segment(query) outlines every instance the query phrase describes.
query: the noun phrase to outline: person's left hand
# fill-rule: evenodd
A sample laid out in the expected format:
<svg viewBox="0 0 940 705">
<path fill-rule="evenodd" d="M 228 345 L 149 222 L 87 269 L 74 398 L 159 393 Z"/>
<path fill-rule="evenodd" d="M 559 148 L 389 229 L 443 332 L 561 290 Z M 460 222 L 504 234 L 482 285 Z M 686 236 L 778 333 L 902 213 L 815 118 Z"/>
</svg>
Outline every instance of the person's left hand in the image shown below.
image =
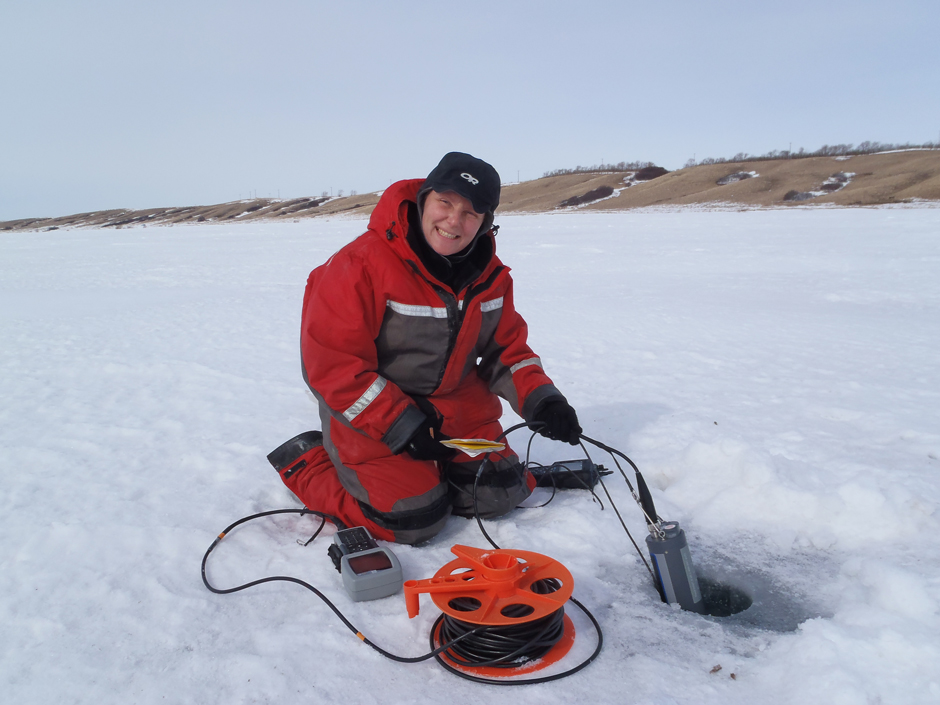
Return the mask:
<svg viewBox="0 0 940 705">
<path fill-rule="evenodd" d="M 556 398 L 550 400 L 539 408 L 532 420 L 545 424 L 537 430 L 540 434 L 553 440 L 564 442 L 574 445 L 580 444 L 580 436 L 582 429 L 579 424 L 576 412 L 567 401 L 562 398 Z"/>
</svg>

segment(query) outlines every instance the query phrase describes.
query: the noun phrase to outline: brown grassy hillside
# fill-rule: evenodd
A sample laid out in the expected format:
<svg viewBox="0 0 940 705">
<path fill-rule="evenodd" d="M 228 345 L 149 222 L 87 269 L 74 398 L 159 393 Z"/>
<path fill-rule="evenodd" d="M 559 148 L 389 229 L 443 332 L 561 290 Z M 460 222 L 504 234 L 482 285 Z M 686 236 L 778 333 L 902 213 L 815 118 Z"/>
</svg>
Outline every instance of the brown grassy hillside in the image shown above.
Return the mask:
<svg viewBox="0 0 940 705">
<path fill-rule="evenodd" d="M 651 206 L 723 203 L 755 207 L 784 206 L 797 203 L 804 204 L 872 205 L 920 200 L 940 201 L 940 150 L 919 150 L 915 151 L 854 156 L 849 158 L 817 157 L 788 160 L 753 161 L 696 166 L 675 171 L 650 181 L 637 183 L 620 191 L 619 196 L 576 207 L 589 210 L 622 210 Z M 566 199 L 605 186 L 620 190 L 624 185 L 624 173 L 604 174 L 572 174 L 541 179 L 504 187 L 500 212 L 541 212 L 553 210 Z M 853 174 L 846 185 L 838 191 L 800 201 L 784 201 L 788 192 L 811 193 L 821 190 L 825 181 L 837 173 Z M 758 176 L 719 186 L 718 180 L 740 172 L 756 172 Z"/>
<path fill-rule="evenodd" d="M 606 198 L 568 207 L 586 210 L 622 210 L 654 206 L 676 206 L 718 203 L 743 207 L 787 207 L 792 205 L 823 204 L 862 206 L 919 201 L 940 201 L 940 150 L 914 150 L 900 152 L 853 156 L 848 158 L 824 157 L 701 165 L 678 170 L 648 181 L 631 182 L 633 172 L 561 174 L 503 187 L 499 213 L 524 212 L 547 212 L 564 208 L 563 203 L 582 199 L 587 193 L 612 194 Z M 207 206 L 101 211 L 54 218 L 34 218 L 0 223 L 0 231 L 35 230 L 82 226 L 108 227 L 203 222 L 231 222 L 247 220 L 289 220 L 324 215 L 368 215 L 380 197 L 375 193 L 341 198 L 257 199 Z M 757 176 L 722 185 L 718 183 L 731 175 L 755 172 Z"/>
</svg>

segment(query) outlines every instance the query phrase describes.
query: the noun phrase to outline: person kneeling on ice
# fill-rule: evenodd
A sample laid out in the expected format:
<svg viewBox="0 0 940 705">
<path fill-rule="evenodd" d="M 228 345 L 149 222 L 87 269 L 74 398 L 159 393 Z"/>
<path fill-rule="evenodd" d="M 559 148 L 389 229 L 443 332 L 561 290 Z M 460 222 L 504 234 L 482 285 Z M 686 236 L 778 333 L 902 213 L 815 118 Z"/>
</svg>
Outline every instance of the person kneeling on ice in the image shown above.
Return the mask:
<svg viewBox="0 0 940 705">
<path fill-rule="evenodd" d="M 493 166 L 465 153 L 451 152 L 425 178 L 400 181 L 386 189 L 373 212 L 367 231 L 310 273 L 303 302 L 301 340 L 303 377 L 319 402 L 322 432 L 309 432 L 292 439 L 268 456 L 286 484 L 307 508 L 336 518 L 350 527 L 364 525 L 376 538 L 410 544 L 428 540 L 442 529 L 449 514 L 473 517 L 473 484 L 481 462 L 440 443 L 449 438 L 496 439 L 501 433 L 502 396 L 526 422 L 541 422 L 540 434 L 576 446 L 581 430 L 576 413 L 543 370 L 540 360 L 527 345 L 527 325 L 513 307 L 513 285 L 508 269 L 495 254 L 497 226 L 492 225 L 502 186 Z M 476 491 L 479 514 L 486 519 L 505 515 L 530 494 L 536 481 L 509 447 L 491 456 Z"/>
</svg>

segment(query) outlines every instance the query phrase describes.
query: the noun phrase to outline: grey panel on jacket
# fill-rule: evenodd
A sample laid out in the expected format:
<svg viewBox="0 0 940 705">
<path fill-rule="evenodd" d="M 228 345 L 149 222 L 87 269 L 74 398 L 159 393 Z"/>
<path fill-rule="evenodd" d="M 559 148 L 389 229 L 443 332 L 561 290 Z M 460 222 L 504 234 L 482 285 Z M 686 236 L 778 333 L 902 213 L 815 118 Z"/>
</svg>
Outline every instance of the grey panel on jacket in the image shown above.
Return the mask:
<svg viewBox="0 0 940 705">
<path fill-rule="evenodd" d="M 425 396 L 432 394 L 436 390 L 446 359 L 449 337 L 449 323 L 446 317 L 430 315 L 405 315 L 388 306 L 378 337 L 375 342 L 380 363 L 378 371 L 380 375 L 394 381 L 406 394 Z M 433 311 L 429 307 L 414 307 Z"/>
<path fill-rule="evenodd" d="M 502 314 L 502 307 L 482 312 L 481 326 L 472 356 L 468 357 L 463 371 L 462 378 L 467 376 L 477 364 L 477 359 L 491 357 L 492 350 L 496 352 L 496 358 L 498 362 L 498 354 L 502 352 L 502 348 L 497 348 L 493 339 Z M 488 382 L 490 381 L 488 373 L 485 371 L 486 363 L 481 360 L 479 373 L 482 378 Z"/>
<path fill-rule="evenodd" d="M 502 307 L 483 313 L 483 320 L 478 341 L 480 362 L 478 372 L 480 376 L 488 385 L 490 390 L 507 401 L 515 412 L 521 415 L 517 392 L 509 368 L 502 363 L 500 357 L 505 348 L 496 344 L 494 336 L 502 314 Z"/>
</svg>

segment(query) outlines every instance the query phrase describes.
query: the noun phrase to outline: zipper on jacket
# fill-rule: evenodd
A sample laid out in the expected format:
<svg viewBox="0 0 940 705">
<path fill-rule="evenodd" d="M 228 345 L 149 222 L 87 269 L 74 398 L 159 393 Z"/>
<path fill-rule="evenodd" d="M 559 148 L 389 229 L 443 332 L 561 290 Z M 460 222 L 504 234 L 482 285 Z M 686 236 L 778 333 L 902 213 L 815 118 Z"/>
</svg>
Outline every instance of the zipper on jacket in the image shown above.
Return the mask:
<svg viewBox="0 0 940 705">
<path fill-rule="evenodd" d="M 435 385 L 435 391 L 439 388 L 442 382 L 457 340 L 463 319 L 460 308 L 455 295 L 443 288 L 433 284 L 432 286 L 444 303 L 447 310 L 448 332 L 448 344 L 443 363 L 439 372 L 437 383 Z M 464 308 L 467 306 L 465 300 Z"/>
<path fill-rule="evenodd" d="M 486 280 L 478 286 L 471 286 L 467 288 L 462 309 L 459 305 L 455 294 L 427 279 L 420 270 L 415 262 L 408 260 L 408 264 L 414 269 L 415 273 L 421 276 L 438 295 L 444 304 L 447 312 L 448 334 L 448 344 L 443 363 L 440 369 L 437 381 L 434 388 L 435 392 L 440 386 L 444 377 L 467 311 L 468 311 L 471 300 L 484 291 L 490 288 L 498 276 L 506 268 L 502 266 L 497 266 Z"/>
<path fill-rule="evenodd" d="M 467 288 L 462 308 L 458 304 L 456 296 L 442 287 L 432 284 L 438 294 L 444 302 L 448 312 L 448 319 L 449 337 L 447 350 L 442 368 L 441 368 L 435 390 L 439 388 L 443 380 L 466 314 L 469 310 L 471 302 L 478 294 L 490 288 L 499 274 L 503 271 L 504 267 L 496 267 L 487 280 L 477 287 L 471 286 Z"/>
</svg>

